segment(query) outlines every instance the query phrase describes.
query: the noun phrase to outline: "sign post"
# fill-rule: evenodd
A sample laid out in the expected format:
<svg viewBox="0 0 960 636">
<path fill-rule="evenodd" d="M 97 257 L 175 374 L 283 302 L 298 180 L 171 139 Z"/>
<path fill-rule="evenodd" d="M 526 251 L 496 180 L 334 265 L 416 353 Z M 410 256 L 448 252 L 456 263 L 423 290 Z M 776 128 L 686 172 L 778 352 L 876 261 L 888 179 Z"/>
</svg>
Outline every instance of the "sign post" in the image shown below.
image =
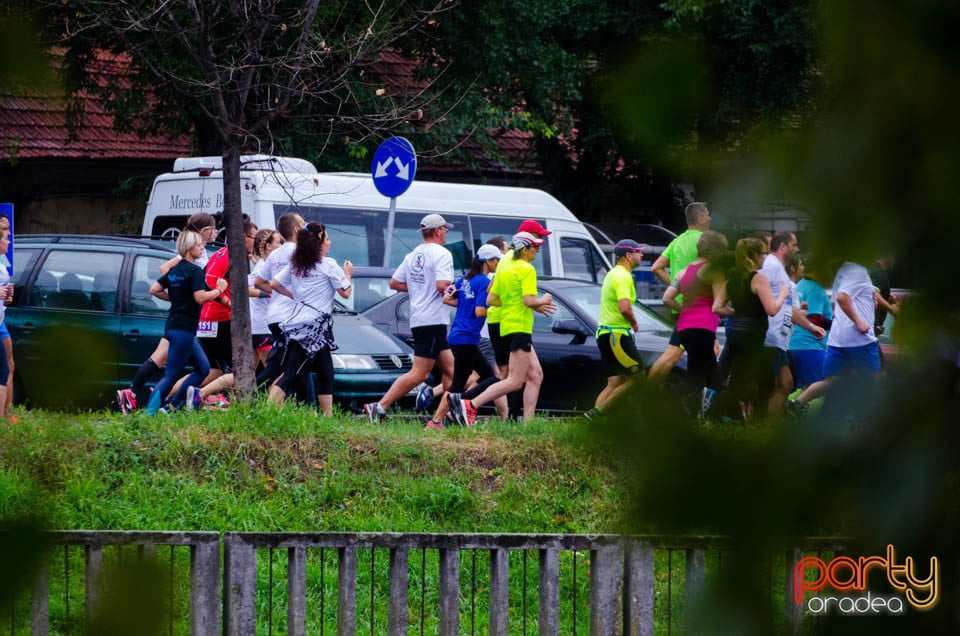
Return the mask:
<svg viewBox="0 0 960 636">
<path fill-rule="evenodd" d="M 417 164 L 416 153 L 411 143 L 403 137 L 391 137 L 384 141 L 378 148 L 374 155 L 371 168 L 374 185 L 379 192 L 390 199 L 390 203 L 385 243 L 383 266 L 390 267 L 392 237 L 395 225 L 396 198 L 405 192 L 414 180 Z"/>
</svg>

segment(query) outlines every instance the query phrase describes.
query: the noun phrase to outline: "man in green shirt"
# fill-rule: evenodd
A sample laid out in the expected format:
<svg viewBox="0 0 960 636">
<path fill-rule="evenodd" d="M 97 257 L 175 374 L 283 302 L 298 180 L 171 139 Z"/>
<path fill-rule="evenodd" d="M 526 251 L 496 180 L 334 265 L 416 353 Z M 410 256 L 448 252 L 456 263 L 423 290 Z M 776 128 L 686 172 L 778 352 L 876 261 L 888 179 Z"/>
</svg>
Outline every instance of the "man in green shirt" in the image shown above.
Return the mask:
<svg viewBox="0 0 960 636">
<path fill-rule="evenodd" d="M 635 283 L 631 272 L 641 265 L 643 246 L 630 239 L 623 239 L 614 246 L 614 253 L 617 259 L 616 266 L 605 276 L 601 291 L 600 316 L 596 336 L 596 340 L 608 378 L 607 385 L 596 398 L 594 410 L 587 412 L 586 416 L 591 419 L 597 415 L 634 383 L 643 370 L 641 357 L 637 351 L 633 333 L 639 328 L 633 309 L 636 299 Z"/>
<path fill-rule="evenodd" d="M 672 278 L 676 276 L 697 258 L 697 244 L 703 232 L 710 229 L 711 215 L 705 202 L 693 202 L 686 207 L 685 213 L 688 229 L 672 241 L 651 267 L 651 271 L 660 281 L 669 286 Z M 649 373 L 649 382 L 654 383 L 662 382 L 684 354 L 675 328 L 667 347 L 663 354 L 654 362 Z M 682 304 L 682 295 L 676 297 L 677 302 Z M 669 267 L 669 273 L 665 270 Z"/>
</svg>

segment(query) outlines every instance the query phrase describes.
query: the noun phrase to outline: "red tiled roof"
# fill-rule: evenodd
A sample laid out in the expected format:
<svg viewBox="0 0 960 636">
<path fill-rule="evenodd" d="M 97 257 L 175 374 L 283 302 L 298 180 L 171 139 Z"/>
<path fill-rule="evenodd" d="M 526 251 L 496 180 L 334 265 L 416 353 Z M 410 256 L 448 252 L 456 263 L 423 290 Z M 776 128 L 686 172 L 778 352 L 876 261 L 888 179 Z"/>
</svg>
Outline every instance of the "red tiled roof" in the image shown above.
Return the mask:
<svg viewBox="0 0 960 636">
<path fill-rule="evenodd" d="M 13 94 L 8 90 L 0 91 L 0 160 L 35 158 L 129 159 L 166 159 L 191 153 L 190 141 L 186 134 L 174 139 L 152 136 L 141 138 L 135 133 L 120 133 L 113 129 L 113 117 L 107 113 L 98 98 L 82 94 L 83 110 L 82 124 L 76 132 L 76 138 L 70 141 L 66 125 L 68 100 L 66 92 L 61 86 L 51 86 L 25 88 Z M 92 65 L 94 71 L 104 75 L 123 74 L 126 67 L 126 60 L 102 52 Z"/>
<path fill-rule="evenodd" d="M 18 159 L 171 159 L 192 154 L 190 139 L 186 134 L 173 139 L 160 136 L 139 137 L 136 133 L 119 133 L 113 127 L 113 119 L 98 97 L 82 94 L 83 123 L 76 132 L 76 138 L 70 141 L 66 125 L 68 100 L 66 92 L 61 86 L 52 86 L 25 88 L 14 93 L 7 90 L 0 91 L 0 161 Z M 494 158 L 484 152 L 480 143 L 468 135 L 461 136 L 459 151 L 434 158 L 424 157 L 423 168 L 436 172 L 464 172 L 469 170 L 462 158 L 466 154 L 477 169 L 487 173 L 539 174 L 540 170 L 533 153 L 532 134 L 511 130 L 492 134 L 495 138 L 500 157 Z M 417 62 L 392 51 L 385 51 L 370 69 L 391 93 L 419 91 L 428 87 L 427 83 L 414 77 Z M 128 59 L 101 51 L 88 67 L 90 71 L 105 76 L 124 75 Z"/>
</svg>

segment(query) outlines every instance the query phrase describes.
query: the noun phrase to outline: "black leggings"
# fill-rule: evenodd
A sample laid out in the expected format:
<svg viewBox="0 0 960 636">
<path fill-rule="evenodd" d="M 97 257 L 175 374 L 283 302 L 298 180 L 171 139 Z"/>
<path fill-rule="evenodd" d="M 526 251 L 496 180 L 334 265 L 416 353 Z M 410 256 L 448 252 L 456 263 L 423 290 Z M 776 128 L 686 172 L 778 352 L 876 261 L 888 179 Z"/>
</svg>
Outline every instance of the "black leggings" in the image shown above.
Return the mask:
<svg viewBox="0 0 960 636">
<path fill-rule="evenodd" d="M 686 388 L 691 391 L 701 389 L 705 386 L 712 389 L 718 389 L 718 363 L 714 351 L 715 332 L 707 329 L 691 328 L 679 332 L 679 339 L 687 353 L 687 375 Z"/>
<path fill-rule="evenodd" d="M 472 372 L 476 371 L 481 382 L 496 375 L 481 351 L 478 345 L 468 344 L 466 345 L 450 345 L 454 358 L 454 369 L 452 382 L 448 390 L 452 393 L 462 393 L 466 386 L 467 381 Z"/>
<path fill-rule="evenodd" d="M 331 352 L 327 350 L 320 350 L 311 357 L 298 341 L 290 340 L 287 345 L 287 350 L 284 360 L 283 375 L 277 380 L 276 385 L 287 394 L 301 382 L 306 380 L 311 372 L 316 372 L 316 395 L 333 395 L 333 366 Z"/>
</svg>

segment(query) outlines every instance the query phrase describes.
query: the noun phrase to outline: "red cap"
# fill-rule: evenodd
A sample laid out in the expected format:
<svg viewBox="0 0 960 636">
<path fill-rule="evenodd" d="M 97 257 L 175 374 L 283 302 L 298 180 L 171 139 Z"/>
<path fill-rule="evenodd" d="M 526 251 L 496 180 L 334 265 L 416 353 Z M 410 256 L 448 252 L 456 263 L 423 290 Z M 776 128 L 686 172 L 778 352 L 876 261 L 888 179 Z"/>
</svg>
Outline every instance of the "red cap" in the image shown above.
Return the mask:
<svg viewBox="0 0 960 636">
<path fill-rule="evenodd" d="M 521 223 L 517 231 L 518 233 L 523 232 L 527 232 L 542 236 L 550 235 L 552 233 L 537 221 L 528 219 Z"/>
</svg>

